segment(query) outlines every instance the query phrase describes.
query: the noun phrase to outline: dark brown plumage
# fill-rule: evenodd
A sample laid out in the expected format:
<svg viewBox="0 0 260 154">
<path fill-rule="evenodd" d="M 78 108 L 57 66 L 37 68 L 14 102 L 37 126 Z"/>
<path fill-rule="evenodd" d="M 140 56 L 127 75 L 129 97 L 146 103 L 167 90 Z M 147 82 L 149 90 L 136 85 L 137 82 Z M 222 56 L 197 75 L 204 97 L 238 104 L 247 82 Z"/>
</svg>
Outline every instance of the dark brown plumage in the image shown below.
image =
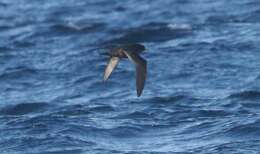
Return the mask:
<svg viewBox="0 0 260 154">
<path fill-rule="evenodd" d="M 104 75 L 104 81 L 106 81 L 108 79 L 112 72 L 116 67 L 118 63 L 121 58 L 127 58 L 129 59 L 135 64 L 136 68 L 136 84 L 137 96 L 139 97 L 142 93 L 145 83 L 147 71 L 147 61 L 138 55 L 145 50 L 145 47 L 143 45 L 139 44 L 128 44 L 130 45 L 125 45 L 121 47 L 112 49 L 109 53 L 110 57 L 110 59 L 105 70 Z"/>
</svg>

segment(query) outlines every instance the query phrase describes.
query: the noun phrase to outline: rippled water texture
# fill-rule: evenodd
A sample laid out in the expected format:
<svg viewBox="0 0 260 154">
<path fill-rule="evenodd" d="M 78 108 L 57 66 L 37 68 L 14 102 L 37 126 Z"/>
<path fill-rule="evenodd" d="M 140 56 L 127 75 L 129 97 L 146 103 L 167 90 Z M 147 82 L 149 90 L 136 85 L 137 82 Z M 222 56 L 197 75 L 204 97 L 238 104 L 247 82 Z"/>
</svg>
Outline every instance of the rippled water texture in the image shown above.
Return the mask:
<svg viewBox="0 0 260 154">
<path fill-rule="evenodd" d="M 89 153 L 170 153 L 174 152 L 187 153 L 219 153 L 228 154 L 235 153 L 256 154 L 260 153 L 260 38 L 260 0 L 153 0 L 128 0 L 124 1 L 114 0 L 33 0 L 0 0 L 0 150 L 0 154 L 66 154 Z M 136 42 L 144 44 L 147 48 L 143 56 L 148 62 L 148 76 L 145 88 L 141 97 L 136 97 L 135 84 L 135 68 L 128 60 L 123 60 L 107 82 L 102 82 L 103 72 L 108 58 L 105 54 L 110 47 L 122 44 Z"/>
</svg>

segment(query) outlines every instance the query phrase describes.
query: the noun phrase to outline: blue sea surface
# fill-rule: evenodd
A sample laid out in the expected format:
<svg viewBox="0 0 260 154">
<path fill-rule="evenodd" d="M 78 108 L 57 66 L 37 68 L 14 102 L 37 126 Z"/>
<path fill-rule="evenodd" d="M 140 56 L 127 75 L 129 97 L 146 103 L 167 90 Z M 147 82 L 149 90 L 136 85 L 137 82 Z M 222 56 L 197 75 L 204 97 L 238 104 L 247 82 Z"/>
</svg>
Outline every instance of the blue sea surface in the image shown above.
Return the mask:
<svg viewBox="0 0 260 154">
<path fill-rule="evenodd" d="M 193 153 L 250 154 L 260 154 L 260 0 L 254 0 L 127 0 L 123 1 L 113 0 L 0 0 L 0 7 L 0 154 L 97 154 L 116 153 L 120 154 L 177 153 L 189 154 Z M 103 73 L 109 57 L 105 54 L 111 47 L 127 43 L 140 43 L 146 46 L 146 50 L 142 56 L 148 61 L 148 71 L 146 84 L 141 98 L 136 96 L 135 77 L 135 67 L 129 60 L 122 60 L 107 82 L 103 82 Z"/>
</svg>

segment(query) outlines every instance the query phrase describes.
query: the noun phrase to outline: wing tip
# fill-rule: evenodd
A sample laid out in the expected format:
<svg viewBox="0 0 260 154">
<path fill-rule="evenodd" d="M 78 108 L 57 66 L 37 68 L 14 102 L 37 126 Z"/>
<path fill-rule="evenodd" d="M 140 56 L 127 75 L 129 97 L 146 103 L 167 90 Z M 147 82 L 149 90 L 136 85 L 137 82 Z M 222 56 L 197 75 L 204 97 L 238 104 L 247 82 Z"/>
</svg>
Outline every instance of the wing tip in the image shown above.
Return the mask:
<svg viewBox="0 0 260 154">
<path fill-rule="evenodd" d="M 107 81 L 107 80 L 109 76 L 108 77 L 106 70 L 104 73 L 103 80 L 104 82 Z"/>
<path fill-rule="evenodd" d="M 106 82 L 107 80 L 108 79 L 104 77 L 103 80 L 103 82 Z"/>
<path fill-rule="evenodd" d="M 137 97 L 140 97 L 142 93 L 140 92 L 139 94 L 137 91 Z"/>
</svg>

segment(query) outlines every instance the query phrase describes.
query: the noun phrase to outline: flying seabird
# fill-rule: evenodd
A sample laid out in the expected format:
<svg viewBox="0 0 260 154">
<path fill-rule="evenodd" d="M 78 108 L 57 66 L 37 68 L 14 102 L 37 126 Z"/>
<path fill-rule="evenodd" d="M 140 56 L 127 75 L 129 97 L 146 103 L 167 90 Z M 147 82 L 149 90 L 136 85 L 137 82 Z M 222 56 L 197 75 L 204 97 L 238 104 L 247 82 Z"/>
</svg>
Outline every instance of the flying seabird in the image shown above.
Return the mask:
<svg viewBox="0 0 260 154">
<path fill-rule="evenodd" d="M 136 84 L 137 96 L 139 97 L 142 93 L 145 83 L 147 71 L 147 61 L 138 55 L 145 50 L 145 47 L 143 45 L 139 44 L 129 44 L 116 48 L 112 49 L 108 54 L 109 54 L 110 58 L 106 67 L 104 74 L 104 81 L 106 81 L 108 79 L 112 72 L 116 67 L 118 63 L 121 58 L 127 58 L 135 64 L 136 68 Z"/>
</svg>

